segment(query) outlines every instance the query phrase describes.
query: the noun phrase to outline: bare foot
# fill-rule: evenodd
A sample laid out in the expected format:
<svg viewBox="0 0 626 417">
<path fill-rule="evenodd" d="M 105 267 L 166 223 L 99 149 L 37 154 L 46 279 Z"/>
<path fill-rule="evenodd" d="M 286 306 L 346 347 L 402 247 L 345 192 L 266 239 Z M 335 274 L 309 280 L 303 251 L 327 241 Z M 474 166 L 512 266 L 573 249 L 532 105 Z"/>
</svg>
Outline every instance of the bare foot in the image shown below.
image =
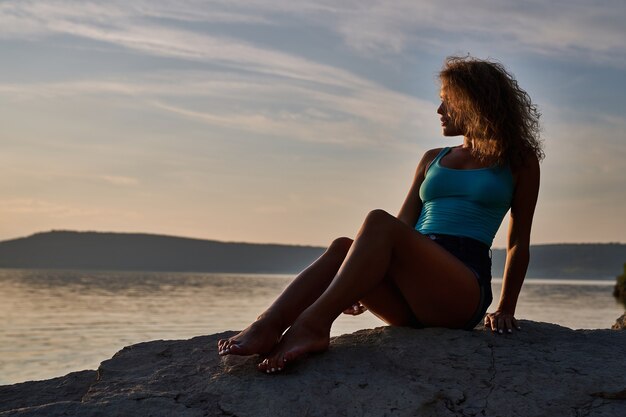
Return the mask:
<svg viewBox="0 0 626 417">
<path fill-rule="evenodd" d="M 258 319 L 245 329 L 236 335 L 228 339 L 222 339 L 218 341 L 218 354 L 222 356 L 230 354 L 235 355 L 242 355 L 265 354 L 271 351 L 277 344 L 280 340 L 283 330 L 278 322 L 272 320 L 266 317 Z"/>
<path fill-rule="evenodd" d="M 321 352 L 328 349 L 330 337 L 330 329 L 315 326 L 309 323 L 296 321 L 286 333 L 273 351 L 269 354 L 267 358 L 258 365 L 258 369 L 263 372 L 270 373 L 278 372 L 283 370 L 288 362 L 294 361 L 298 358 L 308 353 Z"/>
</svg>

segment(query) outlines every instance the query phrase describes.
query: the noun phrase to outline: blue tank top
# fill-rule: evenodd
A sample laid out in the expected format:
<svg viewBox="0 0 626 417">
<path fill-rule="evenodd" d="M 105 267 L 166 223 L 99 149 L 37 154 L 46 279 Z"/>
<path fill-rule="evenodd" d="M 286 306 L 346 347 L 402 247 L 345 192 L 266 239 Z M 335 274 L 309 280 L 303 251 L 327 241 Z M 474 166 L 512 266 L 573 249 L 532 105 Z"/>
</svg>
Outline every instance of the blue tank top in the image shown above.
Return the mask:
<svg viewBox="0 0 626 417">
<path fill-rule="evenodd" d="M 451 149 L 447 146 L 438 154 L 429 167 L 420 188 L 419 194 L 423 204 L 415 229 L 424 235 L 433 233 L 469 237 L 480 241 L 491 247 L 495 235 L 503 219 L 510 207 L 513 195 L 514 183 L 512 172 L 508 166 L 499 166 L 476 169 L 452 169 L 441 166 L 440 161 Z"/>
</svg>

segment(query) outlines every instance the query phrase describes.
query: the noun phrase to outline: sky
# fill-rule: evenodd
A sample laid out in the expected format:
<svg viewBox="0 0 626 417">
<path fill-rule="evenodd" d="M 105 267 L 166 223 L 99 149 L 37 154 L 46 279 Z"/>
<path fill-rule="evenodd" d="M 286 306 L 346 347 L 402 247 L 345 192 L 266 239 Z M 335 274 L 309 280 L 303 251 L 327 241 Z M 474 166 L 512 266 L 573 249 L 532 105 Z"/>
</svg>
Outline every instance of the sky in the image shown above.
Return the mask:
<svg viewBox="0 0 626 417">
<path fill-rule="evenodd" d="M 626 242 L 626 99 L 626 2 L 575 0 L 536 1 L 504 0 L 449 1 L 295 0 L 177 0 L 41 1 L 0 1 L 0 241 L 50 230 L 79 230 L 152 233 L 228 241 L 326 245 L 338 236 L 354 236 L 368 211 L 379 207 L 396 215 L 410 186 L 417 163 L 427 149 L 461 144 L 461 138 L 443 138 L 436 110 L 439 104 L 437 75 L 447 55 L 469 54 L 503 62 L 540 108 L 546 154 L 532 236 L 533 244 L 569 242 Z M 494 247 L 505 247 L 507 218 L 494 240 Z"/>
</svg>

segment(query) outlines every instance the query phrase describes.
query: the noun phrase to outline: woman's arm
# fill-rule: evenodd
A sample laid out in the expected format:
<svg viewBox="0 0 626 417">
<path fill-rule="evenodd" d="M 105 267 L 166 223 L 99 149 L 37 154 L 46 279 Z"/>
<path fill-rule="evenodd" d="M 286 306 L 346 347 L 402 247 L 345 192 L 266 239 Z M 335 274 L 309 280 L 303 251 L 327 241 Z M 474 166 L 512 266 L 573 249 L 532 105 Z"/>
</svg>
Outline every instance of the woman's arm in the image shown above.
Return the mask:
<svg viewBox="0 0 626 417">
<path fill-rule="evenodd" d="M 520 329 L 514 317 L 515 310 L 518 298 L 527 269 L 529 261 L 530 233 L 539 190 L 540 174 L 539 163 L 536 157 L 532 159 L 516 173 L 516 185 L 511 207 L 507 246 L 507 253 L 504 271 L 502 290 L 499 304 L 496 311 L 487 315 L 485 319 L 485 326 L 500 333 L 506 332 L 510 333 L 514 327 Z"/>
<path fill-rule="evenodd" d="M 418 164 L 411 187 L 410 188 L 403 204 L 397 216 L 398 219 L 411 227 L 415 227 L 421 211 L 422 206 L 422 202 L 419 195 L 419 190 L 424 179 L 427 170 L 431 163 L 441 150 L 442 149 L 433 149 L 426 152 Z"/>
</svg>

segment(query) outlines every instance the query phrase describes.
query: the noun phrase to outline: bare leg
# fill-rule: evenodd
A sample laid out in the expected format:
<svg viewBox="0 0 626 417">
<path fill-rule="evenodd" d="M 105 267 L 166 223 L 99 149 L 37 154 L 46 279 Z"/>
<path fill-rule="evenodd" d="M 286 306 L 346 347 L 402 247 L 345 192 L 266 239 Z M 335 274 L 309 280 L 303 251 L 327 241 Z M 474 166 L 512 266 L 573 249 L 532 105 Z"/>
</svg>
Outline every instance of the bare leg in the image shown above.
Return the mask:
<svg viewBox="0 0 626 417">
<path fill-rule="evenodd" d="M 397 326 L 415 327 L 421 324 L 417 319 L 409 304 L 400 290 L 390 277 L 385 277 L 385 279 L 365 296 L 360 299 L 360 302 L 373 314 L 385 322 L 390 325 Z"/>
<path fill-rule="evenodd" d="M 345 258 L 353 240 L 345 237 L 334 240 L 326 251 L 312 264 L 298 275 L 292 282 L 264 313 L 259 316 L 256 321 L 238 334 L 228 339 L 218 340 L 218 354 L 223 355 L 229 354 L 242 355 L 262 354 L 270 352 L 278 342 L 283 333 L 307 307 L 313 303 L 326 289 L 336 274 Z"/>
<path fill-rule="evenodd" d="M 415 316 L 425 325 L 457 328 L 462 327 L 475 311 L 479 301 L 479 287 L 474 275 L 468 267 L 444 249 L 397 219 L 381 210 L 375 210 L 369 214 L 336 277 L 323 294 L 300 315 L 267 359 L 259 365 L 261 370 L 269 372 L 283 369 L 285 362 L 294 360 L 305 353 L 325 350 L 328 346 L 330 327 L 345 306 L 359 299 L 376 296 L 371 292 L 388 278 L 397 286 Z M 382 305 L 382 309 L 394 311 L 394 305 Z"/>
</svg>

